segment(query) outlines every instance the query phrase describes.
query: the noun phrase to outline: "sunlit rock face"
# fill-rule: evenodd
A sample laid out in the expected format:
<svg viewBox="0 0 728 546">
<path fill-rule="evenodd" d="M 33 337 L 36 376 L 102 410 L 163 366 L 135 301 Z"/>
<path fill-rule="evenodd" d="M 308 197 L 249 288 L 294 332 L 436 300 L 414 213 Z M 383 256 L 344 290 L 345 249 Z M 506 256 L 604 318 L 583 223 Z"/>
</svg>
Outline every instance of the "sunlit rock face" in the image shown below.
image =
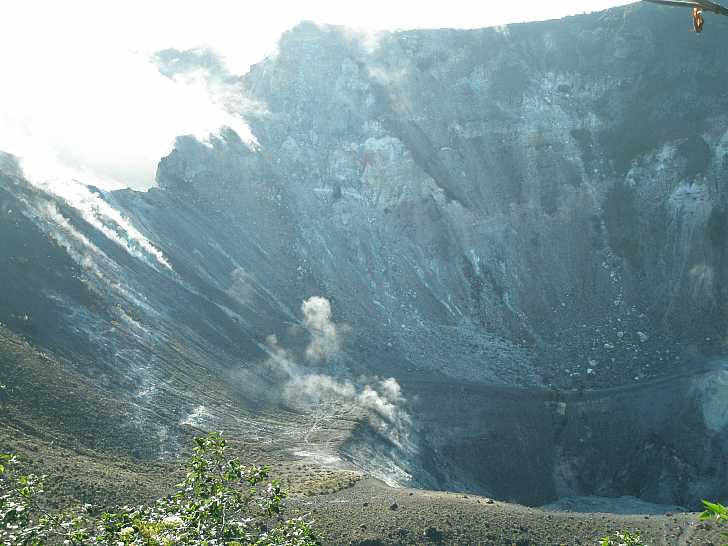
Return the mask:
<svg viewBox="0 0 728 546">
<path fill-rule="evenodd" d="M 5 256 L 0 280 L 17 288 L 0 296 L 0 321 L 43 346 L 83 361 L 87 371 L 148 403 L 180 404 L 178 419 L 193 413 L 203 395 L 206 408 L 216 404 L 208 388 L 198 394 L 194 372 L 221 380 L 231 404 L 266 403 L 275 397 L 260 392 L 278 388 L 261 362 L 268 358 L 267 335 L 304 354 L 301 302 L 315 295 L 327 298 L 335 321 L 347 325 L 339 352 L 314 366 L 336 377 L 396 377 L 410 405 L 420 449 L 411 450 L 423 483 L 475 489 L 509 497 L 508 488 L 479 455 L 509 444 L 493 404 L 502 398 L 456 396 L 461 384 L 566 389 L 629 387 L 633 402 L 616 405 L 574 400 L 515 390 L 511 415 L 554 415 L 538 432 L 523 432 L 518 441 L 544 450 L 539 489 L 518 484 L 512 497 L 537 503 L 568 495 L 629 494 L 664 503 L 691 503 L 700 494 L 717 494 L 728 473 L 726 418 L 718 406 L 724 395 L 722 374 L 672 390 L 638 386 L 656 378 L 719 370 L 726 334 L 728 263 L 728 93 L 728 68 L 722 54 L 727 23 L 711 18 L 705 34 L 696 37 L 681 11 L 640 5 L 557 21 L 494 29 L 413 31 L 364 36 L 338 28 L 303 23 L 282 37 L 278 54 L 254 66 L 244 78 L 225 78 L 245 100 L 233 101 L 257 141 L 250 145 L 229 129 L 205 142 L 183 136 L 159 165 L 156 188 L 147 193 L 80 190 L 71 196 L 27 184 L 15 169 L 1 167 L 0 206 Z M 646 438 L 653 442 L 660 471 L 640 478 L 638 469 L 615 476 L 607 463 L 598 471 L 580 453 L 598 450 L 609 433 L 621 460 Z M 635 426 L 633 437 L 603 423 L 607 412 L 621 423 L 639 419 L 644 397 L 654 397 L 665 412 Z M 235 382 L 241 367 L 262 386 L 256 390 Z M 448 416 L 432 414 L 440 407 L 464 420 L 442 434 Z M 695 488 L 673 486 L 684 473 L 697 477 Z M 347 453 L 372 453 L 350 445 Z M 691 428 L 673 426 L 682 417 Z"/>
<path fill-rule="evenodd" d="M 696 40 L 676 13 L 649 7 L 633 7 L 561 21 L 473 31 L 416 31 L 364 37 L 342 29 L 303 24 L 283 36 L 278 55 L 255 66 L 240 87 L 255 107 L 243 112 L 259 144 L 254 152 L 230 136 L 207 146 L 185 138 L 160 166 L 159 184 L 166 193 L 187 196 L 218 214 L 229 214 L 245 233 L 253 233 L 288 269 L 287 287 L 294 283 L 335 297 L 337 310 L 364 333 L 404 359 L 413 370 L 429 369 L 455 377 L 491 381 L 564 383 L 577 379 L 597 385 L 679 368 L 685 347 L 719 352 L 725 335 L 726 225 L 724 174 L 726 68 L 710 47 L 717 48 L 722 22 L 716 21 L 714 33 Z"/>
</svg>

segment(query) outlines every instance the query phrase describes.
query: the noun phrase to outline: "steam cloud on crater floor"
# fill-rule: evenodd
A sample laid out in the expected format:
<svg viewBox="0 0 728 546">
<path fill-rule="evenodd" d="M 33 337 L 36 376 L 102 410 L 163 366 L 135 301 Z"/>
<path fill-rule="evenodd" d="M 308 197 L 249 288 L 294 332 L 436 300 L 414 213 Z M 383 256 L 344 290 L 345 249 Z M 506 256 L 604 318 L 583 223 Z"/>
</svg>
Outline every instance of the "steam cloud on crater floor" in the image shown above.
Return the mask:
<svg viewBox="0 0 728 546">
<path fill-rule="evenodd" d="M 383 379 L 362 377 L 355 380 L 335 377 L 319 371 L 314 372 L 298 362 L 316 363 L 320 366 L 337 356 L 342 351 L 342 337 L 352 329 L 347 325 L 335 323 L 332 319 L 332 311 L 330 301 L 322 297 L 312 297 L 302 302 L 303 324 L 310 338 L 300 358 L 293 352 L 280 346 L 277 336 L 271 335 L 265 340 L 269 356 L 264 365 L 273 379 L 281 384 L 281 395 L 286 404 L 301 410 L 321 413 L 323 417 L 329 414 L 357 411 L 367 418 L 369 425 L 398 449 L 410 454 L 416 451 L 413 439 L 412 420 L 407 410 L 407 401 L 396 378 Z"/>
<path fill-rule="evenodd" d="M 332 314 L 330 302 L 326 298 L 320 297 L 311 297 L 302 303 L 301 309 L 304 319 L 304 325 L 312 337 L 305 353 L 306 359 L 313 362 L 324 361 L 338 354 L 341 348 L 341 335 L 349 331 L 348 325 L 337 325 L 331 320 Z"/>
</svg>

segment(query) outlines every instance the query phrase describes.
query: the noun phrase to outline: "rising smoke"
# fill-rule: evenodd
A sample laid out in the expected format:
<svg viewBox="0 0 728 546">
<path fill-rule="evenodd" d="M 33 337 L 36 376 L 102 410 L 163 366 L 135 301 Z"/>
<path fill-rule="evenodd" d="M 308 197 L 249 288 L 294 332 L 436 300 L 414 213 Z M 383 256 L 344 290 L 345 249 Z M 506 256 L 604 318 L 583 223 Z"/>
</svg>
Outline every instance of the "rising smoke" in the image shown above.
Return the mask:
<svg viewBox="0 0 728 546">
<path fill-rule="evenodd" d="M 393 378 L 360 377 L 356 379 L 342 378 L 322 372 L 321 368 L 341 353 L 345 336 L 352 331 L 348 325 L 334 323 L 330 301 L 322 297 L 312 297 L 302 302 L 301 309 L 304 330 L 308 338 L 300 355 L 281 346 L 277 336 L 271 335 L 266 338 L 267 359 L 263 365 L 267 377 L 281 387 L 280 394 L 282 401 L 293 409 L 316 413 L 319 418 L 328 417 L 356 412 L 378 433 L 399 449 L 408 452 L 414 452 L 412 420 L 407 410 L 407 401 L 397 380 Z"/>
<path fill-rule="evenodd" d="M 84 185 L 76 181 L 39 183 L 31 181 L 34 185 L 48 194 L 57 196 L 76 211 L 87 223 L 131 255 L 156 269 L 172 270 L 171 266 L 161 251 L 126 218 L 99 195 Z M 54 205 L 36 210 L 44 219 L 70 233 L 76 238 L 80 235 L 58 211 Z M 91 247 L 87 240 L 79 240 L 84 247 Z M 71 249 L 63 244 L 69 252 L 73 256 Z"/>
<path fill-rule="evenodd" d="M 305 352 L 306 359 L 313 362 L 324 361 L 337 355 L 341 348 L 341 335 L 347 333 L 350 328 L 346 325 L 337 325 L 331 320 L 332 314 L 330 302 L 322 297 L 311 297 L 302 303 L 301 310 L 305 327 L 308 331 L 311 338 Z"/>
<path fill-rule="evenodd" d="M 230 286 L 227 291 L 228 294 L 243 304 L 249 303 L 255 292 L 255 288 L 253 282 L 253 277 L 246 271 L 242 268 L 236 267 L 230 275 Z"/>
</svg>

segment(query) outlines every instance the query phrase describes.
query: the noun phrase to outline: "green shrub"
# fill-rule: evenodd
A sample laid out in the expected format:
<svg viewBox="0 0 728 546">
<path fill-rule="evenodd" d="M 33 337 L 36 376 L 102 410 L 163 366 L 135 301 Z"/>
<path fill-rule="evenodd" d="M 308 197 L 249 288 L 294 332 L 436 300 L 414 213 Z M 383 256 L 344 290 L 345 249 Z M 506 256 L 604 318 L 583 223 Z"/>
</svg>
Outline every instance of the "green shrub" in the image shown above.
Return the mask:
<svg viewBox="0 0 728 546">
<path fill-rule="evenodd" d="M 268 482 L 268 468 L 263 466 L 245 466 L 236 458 L 225 458 L 226 442 L 220 433 L 211 433 L 206 437 L 196 438 L 194 452 L 188 461 L 186 479 L 177 486 L 176 493 L 149 506 L 124 507 L 115 512 L 93 516 L 91 505 L 55 514 L 45 513 L 39 503 L 43 492 L 43 477 L 17 474 L 14 468 L 17 461 L 12 455 L 0 455 L 0 543 L 7 545 L 40 546 L 51 543 L 64 543 L 69 545 L 114 544 L 118 546 L 220 545 L 241 546 L 314 546 L 318 544 L 310 521 L 304 517 L 286 519 L 282 517 L 285 494 L 276 481 Z"/>
<path fill-rule="evenodd" d="M 613 537 L 609 536 L 603 537 L 600 542 L 600 546 L 648 546 L 643 543 L 639 533 L 633 533 L 629 531 L 621 531 L 615 533 Z"/>
<path fill-rule="evenodd" d="M 706 510 L 701 514 L 700 519 L 705 520 L 715 520 L 720 525 L 728 528 L 728 507 L 718 503 L 712 503 L 707 501 L 703 501 Z M 722 534 L 724 538 L 728 539 L 728 530 Z M 728 544 L 723 545 L 728 546 Z"/>
</svg>

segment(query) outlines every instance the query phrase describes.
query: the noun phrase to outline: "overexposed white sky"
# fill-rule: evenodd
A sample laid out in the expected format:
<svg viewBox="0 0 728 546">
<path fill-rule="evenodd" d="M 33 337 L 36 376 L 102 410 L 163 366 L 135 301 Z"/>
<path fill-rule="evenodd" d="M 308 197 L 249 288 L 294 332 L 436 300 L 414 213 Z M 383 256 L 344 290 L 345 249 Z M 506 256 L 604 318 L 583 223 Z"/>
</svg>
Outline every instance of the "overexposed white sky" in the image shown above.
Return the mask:
<svg viewBox="0 0 728 546">
<path fill-rule="evenodd" d="M 304 19 L 367 30 L 429 28 L 474 28 L 561 17 L 631 3 L 618 0 L 537 0 L 524 2 L 485 0 L 402 1 L 390 0 L 234 0 L 126 0 L 4 0 L 0 8 L 0 149 L 20 156 L 27 174 L 35 179 L 60 179 L 67 177 L 102 186 L 122 185 L 142 189 L 152 186 L 158 160 L 170 150 L 175 136 L 182 134 L 204 134 L 224 124 L 243 131 L 240 121 L 223 110 L 200 82 L 176 82 L 163 77 L 149 61 L 150 55 L 163 48 L 210 47 L 223 55 L 232 72 L 243 73 L 254 63 L 274 52 L 279 35 Z"/>
</svg>

